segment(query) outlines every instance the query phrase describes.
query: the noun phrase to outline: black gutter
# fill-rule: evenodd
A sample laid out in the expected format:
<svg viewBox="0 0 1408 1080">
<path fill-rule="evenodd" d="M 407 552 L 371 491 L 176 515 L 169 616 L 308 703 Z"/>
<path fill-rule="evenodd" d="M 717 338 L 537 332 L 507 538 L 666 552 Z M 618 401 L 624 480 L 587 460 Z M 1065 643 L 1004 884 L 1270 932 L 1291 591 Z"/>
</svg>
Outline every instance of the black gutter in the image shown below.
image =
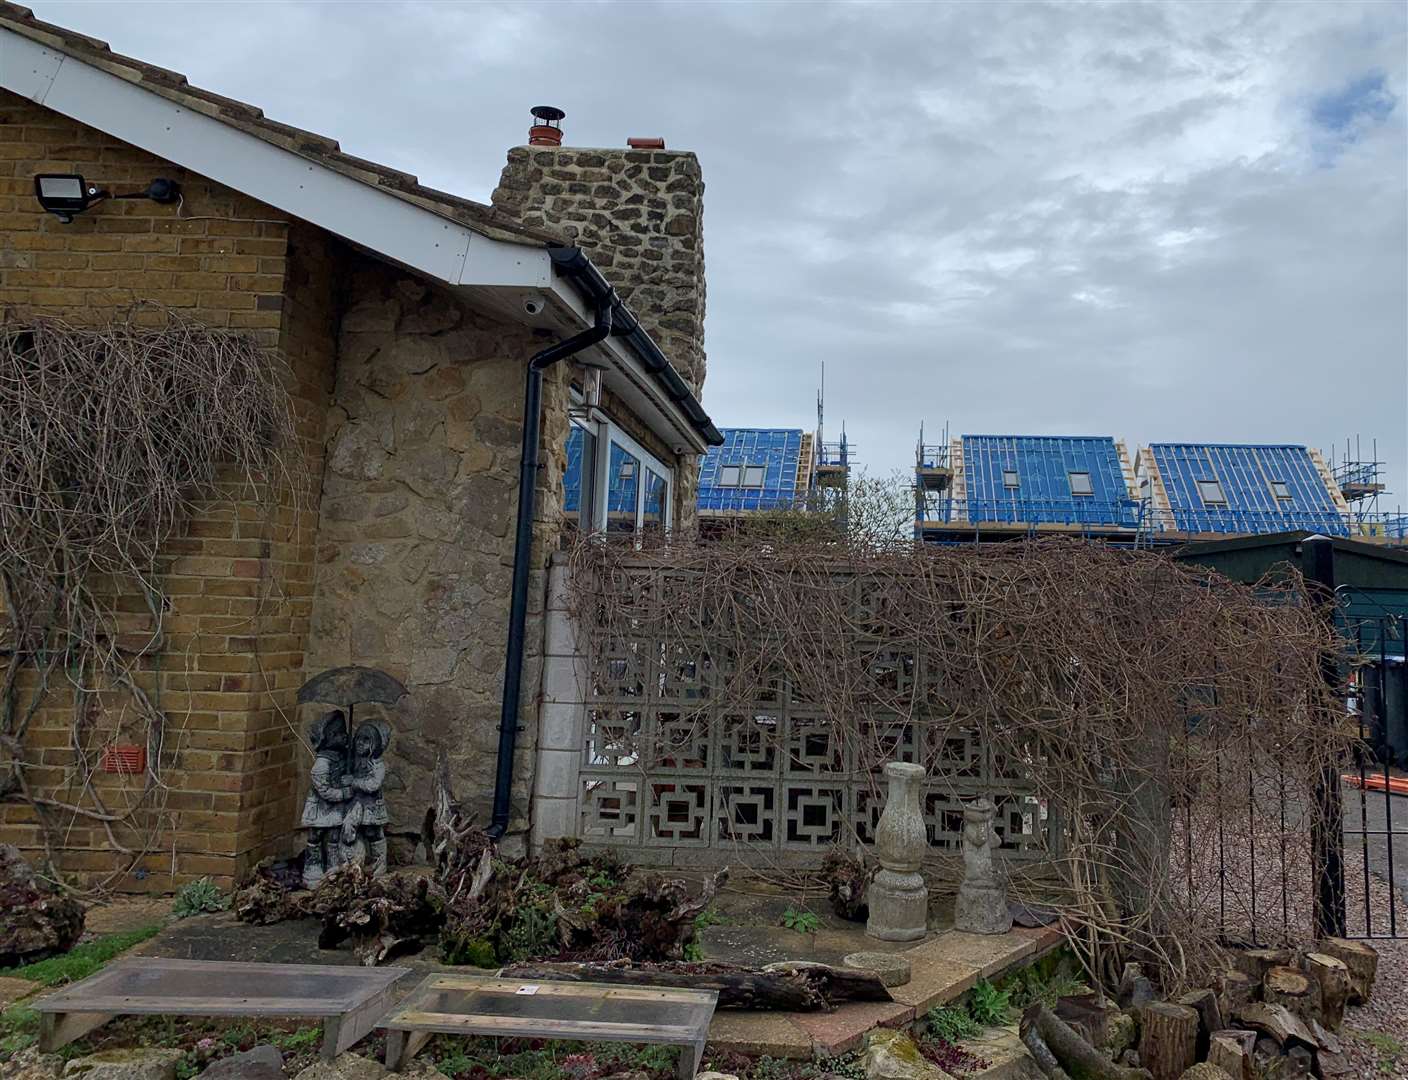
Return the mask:
<svg viewBox="0 0 1408 1080">
<path fill-rule="evenodd" d="M 685 415 L 694 429 L 709 446 L 723 445 L 724 438 L 688 387 L 628 306 L 617 297 L 612 310 L 612 334 L 627 341 L 670 401 L 677 405 Z M 580 248 L 549 248 L 550 257 L 558 270 L 591 297 L 600 297 L 610 286 L 598 269 Z"/>
<path fill-rule="evenodd" d="M 533 355 L 527 369 L 512 583 L 492 814 L 487 834 L 496 839 L 504 836 L 510 820 L 514 754 L 519 724 L 523 664 L 539 454 L 543 372 L 554 364 L 606 339 L 613 330 L 613 315 L 619 303 L 614 291 L 597 272 L 595 287 L 587 289 L 595 309 L 594 326 Z M 579 249 L 564 249 L 585 260 Z"/>
</svg>

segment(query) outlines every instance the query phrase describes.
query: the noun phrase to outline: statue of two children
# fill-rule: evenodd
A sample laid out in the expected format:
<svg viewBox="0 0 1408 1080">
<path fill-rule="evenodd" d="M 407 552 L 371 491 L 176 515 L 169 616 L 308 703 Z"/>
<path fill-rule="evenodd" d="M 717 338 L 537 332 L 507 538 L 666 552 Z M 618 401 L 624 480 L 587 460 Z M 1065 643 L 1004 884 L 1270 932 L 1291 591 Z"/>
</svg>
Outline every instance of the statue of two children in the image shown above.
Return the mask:
<svg viewBox="0 0 1408 1080">
<path fill-rule="evenodd" d="M 301 823 L 309 832 L 302 879 L 306 887 L 313 888 L 331 871 L 350 862 L 366 863 L 374 875 L 385 873 L 387 862 L 385 827 L 389 820 L 382 791 L 386 770 L 383 758 L 391 735 L 390 726 L 383 720 L 370 720 L 359 724 L 348 748 L 348 721 L 342 710 L 334 710 L 314 723 L 309 732 L 316 755 L 311 771 L 311 788 L 306 798 Z"/>
</svg>

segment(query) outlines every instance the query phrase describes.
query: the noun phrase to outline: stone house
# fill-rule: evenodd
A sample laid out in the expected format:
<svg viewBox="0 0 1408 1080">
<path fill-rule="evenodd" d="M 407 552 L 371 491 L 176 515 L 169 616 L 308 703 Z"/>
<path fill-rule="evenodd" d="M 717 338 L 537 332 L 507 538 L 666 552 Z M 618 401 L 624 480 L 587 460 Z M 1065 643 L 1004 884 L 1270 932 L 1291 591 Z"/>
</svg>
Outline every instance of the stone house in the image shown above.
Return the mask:
<svg viewBox="0 0 1408 1080">
<path fill-rule="evenodd" d="M 112 53 L 105 44 L 0 3 L 0 311 L 100 322 L 140 300 L 154 300 L 210 325 L 246 331 L 288 359 L 307 494 L 268 508 L 231 501 L 207 503 L 168 553 L 161 654 L 137 675 L 168 717 L 167 733 L 147 764 L 161 779 L 147 795 L 140 776 L 107 773 L 95 764 L 102 742 L 130 740 L 119 709 L 95 718 L 85 754 L 74 749 L 72 698 L 51 692 L 17 752 L 0 751 L 4 774 L 18 757 L 33 792 L 78 805 L 95 793 L 122 817 L 110 838 L 94 818 L 51 809 L 63 871 L 129 889 L 165 890 L 205 874 L 227 886 L 266 854 L 291 852 L 308 760 L 298 735 L 311 716 L 294 702 L 297 687 L 312 673 L 349 663 L 384 668 L 411 691 L 389 714 L 392 828 L 418 829 L 437 753 L 447 753 L 457 790 L 488 819 L 497 784 L 509 838 L 526 835 L 541 688 L 547 566 L 568 522 L 622 531 L 687 525 L 694 511 L 698 455 L 721 437 L 697 401 L 705 370 L 702 329 L 705 299 L 700 167 L 694 154 L 660 149 L 512 148 L 490 206 L 426 188 L 408 174 L 345 154 L 334 140 L 269 120 L 257 108 L 190 85 L 182 75 Z M 36 174 L 81 175 L 87 185 L 137 192 L 158 177 L 180 184 L 180 202 L 101 202 L 65 223 L 37 202 Z M 529 359 L 573 338 L 584 347 L 542 372 L 538 466 L 529 472 L 533 512 L 516 557 Z M 36 807 L 11 792 L 0 805 L 0 840 L 33 852 L 45 846 Z M 526 583 L 520 679 L 505 679 L 515 570 Z M 517 738 L 500 745 L 506 684 L 518 685 Z"/>
</svg>

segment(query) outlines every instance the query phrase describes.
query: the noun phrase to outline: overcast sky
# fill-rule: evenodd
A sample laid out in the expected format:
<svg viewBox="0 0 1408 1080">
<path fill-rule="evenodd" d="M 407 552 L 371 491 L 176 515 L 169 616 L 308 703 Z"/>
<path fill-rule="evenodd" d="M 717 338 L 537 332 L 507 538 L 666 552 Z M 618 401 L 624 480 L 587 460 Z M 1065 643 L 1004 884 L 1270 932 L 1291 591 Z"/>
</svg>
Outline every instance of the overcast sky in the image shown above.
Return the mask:
<svg viewBox="0 0 1408 1080">
<path fill-rule="evenodd" d="M 1113 434 L 1134 446 L 1161 440 L 1301 442 L 1325 448 L 1359 432 L 1389 461 L 1396 502 L 1408 507 L 1408 33 L 1404 2 L 809 5 L 805 4 L 87 3 L 28 0 L 38 15 L 108 40 L 115 49 L 185 72 L 194 83 L 262 106 L 270 117 L 337 137 L 346 151 L 413 171 L 429 184 L 487 202 L 509 146 L 524 141 L 531 104 L 561 105 L 569 144 L 620 146 L 629 135 L 657 135 L 699 154 L 705 178 L 709 372 L 703 402 L 720 426 L 812 426 L 819 371 L 825 361 L 828 436 L 842 423 L 871 469 L 910 467 L 921 420 L 928 432 Z"/>
</svg>

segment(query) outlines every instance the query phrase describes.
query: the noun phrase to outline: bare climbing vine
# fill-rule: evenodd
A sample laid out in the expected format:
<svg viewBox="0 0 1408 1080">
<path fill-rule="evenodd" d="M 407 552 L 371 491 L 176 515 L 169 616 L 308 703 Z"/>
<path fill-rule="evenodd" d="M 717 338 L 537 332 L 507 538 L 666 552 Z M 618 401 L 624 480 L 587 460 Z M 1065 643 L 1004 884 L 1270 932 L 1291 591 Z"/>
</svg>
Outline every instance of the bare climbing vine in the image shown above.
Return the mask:
<svg viewBox="0 0 1408 1080">
<path fill-rule="evenodd" d="M 239 499 L 268 506 L 284 492 L 299 500 L 293 416 L 284 361 L 247 334 L 209 328 L 166 309 L 141 303 L 103 326 L 78 326 L 55 318 L 6 315 L 0 326 L 0 666 L 0 798 L 33 806 L 49 856 L 48 873 L 57 877 L 54 854 L 76 830 L 96 830 L 115 853 L 114 879 L 152 849 L 161 827 L 166 793 L 160 770 L 169 757 L 167 719 L 160 702 L 162 656 L 169 646 L 163 623 L 170 606 L 162 584 L 172 556 L 167 550 L 204 499 Z M 99 757 L 118 732 L 147 750 L 141 789 L 120 787 L 121 806 L 111 805 L 95 781 Z M 52 726 L 36 720 L 64 707 L 70 712 L 65 745 L 55 745 Z"/>
</svg>

